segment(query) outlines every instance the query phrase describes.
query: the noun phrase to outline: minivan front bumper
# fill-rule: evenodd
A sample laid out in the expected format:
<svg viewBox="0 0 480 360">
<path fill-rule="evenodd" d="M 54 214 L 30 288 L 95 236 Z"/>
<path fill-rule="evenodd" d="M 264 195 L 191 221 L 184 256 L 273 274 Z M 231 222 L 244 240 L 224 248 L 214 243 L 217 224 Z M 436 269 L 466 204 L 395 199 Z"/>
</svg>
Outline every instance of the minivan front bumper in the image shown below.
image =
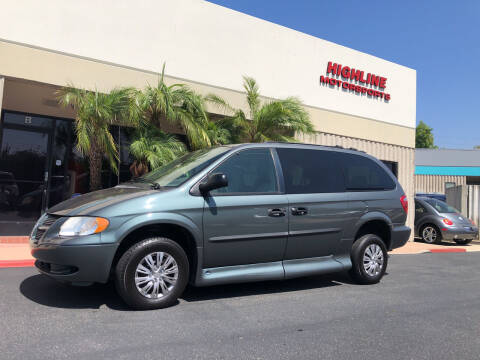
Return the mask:
<svg viewBox="0 0 480 360">
<path fill-rule="evenodd" d="M 109 278 L 111 265 L 117 248 L 117 244 L 74 245 L 48 244 L 43 244 L 32 248 L 31 253 L 36 260 L 35 265 L 40 272 L 56 280 L 63 282 L 71 283 L 75 285 L 85 285 L 95 282 L 106 283 Z"/>
<path fill-rule="evenodd" d="M 404 246 L 409 239 L 410 238 L 411 230 L 408 226 L 403 225 L 401 226 L 394 226 L 391 232 L 391 238 L 389 251 Z"/>
</svg>

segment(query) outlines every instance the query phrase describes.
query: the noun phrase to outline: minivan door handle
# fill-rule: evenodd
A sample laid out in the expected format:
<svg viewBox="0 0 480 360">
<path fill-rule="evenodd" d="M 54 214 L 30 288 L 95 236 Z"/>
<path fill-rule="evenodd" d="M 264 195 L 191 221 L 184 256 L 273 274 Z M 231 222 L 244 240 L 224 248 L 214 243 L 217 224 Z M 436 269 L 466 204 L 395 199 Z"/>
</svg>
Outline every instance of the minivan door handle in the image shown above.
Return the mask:
<svg viewBox="0 0 480 360">
<path fill-rule="evenodd" d="M 292 215 L 296 216 L 300 216 L 307 215 L 308 213 L 308 209 L 304 207 L 292 207 L 291 210 Z"/>
<path fill-rule="evenodd" d="M 285 209 L 278 208 L 274 208 L 272 209 L 268 209 L 268 216 L 273 217 L 282 217 L 286 215 L 286 213 Z"/>
</svg>

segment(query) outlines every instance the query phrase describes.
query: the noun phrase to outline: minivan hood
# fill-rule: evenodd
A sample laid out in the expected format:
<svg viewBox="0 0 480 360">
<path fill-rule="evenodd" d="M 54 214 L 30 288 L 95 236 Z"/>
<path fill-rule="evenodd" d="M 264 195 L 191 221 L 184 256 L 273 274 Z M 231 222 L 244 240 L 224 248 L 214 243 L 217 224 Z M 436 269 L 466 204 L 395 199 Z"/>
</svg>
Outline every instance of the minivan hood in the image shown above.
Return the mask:
<svg viewBox="0 0 480 360">
<path fill-rule="evenodd" d="M 63 202 L 62 202 L 47 210 L 47 213 L 62 216 L 88 215 L 104 208 L 118 203 L 123 201 L 154 193 L 159 191 L 148 188 L 123 185 L 120 185 L 112 188 L 96 191 L 72 198 Z"/>
</svg>

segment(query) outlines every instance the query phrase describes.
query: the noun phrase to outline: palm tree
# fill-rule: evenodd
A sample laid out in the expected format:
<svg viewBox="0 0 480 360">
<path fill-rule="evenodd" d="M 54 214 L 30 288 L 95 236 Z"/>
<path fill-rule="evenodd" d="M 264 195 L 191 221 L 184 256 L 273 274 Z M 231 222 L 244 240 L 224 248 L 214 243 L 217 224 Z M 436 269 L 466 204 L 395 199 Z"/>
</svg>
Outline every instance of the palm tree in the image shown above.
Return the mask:
<svg viewBox="0 0 480 360">
<path fill-rule="evenodd" d="M 136 178 L 167 163 L 186 152 L 186 148 L 184 144 L 172 135 L 165 133 L 159 129 L 150 125 L 148 125 L 136 131 L 134 139 L 130 146 L 130 153 L 134 156 L 135 160 L 129 169 Z"/>
<path fill-rule="evenodd" d="M 108 128 L 112 125 L 129 125 L 137 123 L 134 114 L 134 98 L 135 90 L 132 88 L 117 88 L 112 90 L 108 93 L 102 93 L 97 90 L 91 91 L 75 88 L 72 84 L 67 87 L 63 88 L 57 92 L 59 102 L 64 106 L 71 106 L 76 110 L 75 128 L 77 139 L 77 147 L 80 152 L 88 157 L 90 170 L 90 191 L 101 189 L 101 181 L 102 159 L 104 155 L 108 159 L 110 166 L 115 173 L 118 173 L 118 151 L 117 146 Z"/>
<path fill-rule="evenodd" d="M 212 145 L 220 145 L 229 144 L 233 142 L 233 138 L 231 132 L 228 128 L 228 124 L 225 124 L 221 121 L 209 121 L 206 128 L 206 131 Z"/>
<path fill-rule="evenodd" d="M 210 146 L 211 143 L 206 130 L 208 123 L 208 118 L 205 108 L 205 102 L 203 97 L 192 90 L 184 84 L 175 84 L 167 86 L 164 81 L 164 66 L 162 72 L 155 87 L 148 84 L 144 91 L 138 93 L 137 100 L 137 104 L 143 120 L 161 128 L 162 122 L 166 122 L 174 126 L 179 126 L 186 134 L 191 149 L 197 149 Z"/>
<path fill-rule="evenodd" d="M 250 77 L 243 77 L 244 81 L 243 85 L 246 92 L 246 99 L 249 110 L 249 114 L 245 114 L 243 110 L 234 108 L 221 98 L 213 94 L 207 95 L 206 100 L 218 106 L 230 115 L 224 120 L 229 123 L 223 125 L 230 129 L 234 142 L 244 141 L 249 142 L 280 141 L 295 141 L 294 134 L 309 134 L 314 133 L 314 128 L 305 109 L 304 109 L 300 100 L 294 97 L 289 97 L 283 100 L 274 100 L 263 103 L 260 98 L 259 88 L 255 80 Z"/>
</svg>

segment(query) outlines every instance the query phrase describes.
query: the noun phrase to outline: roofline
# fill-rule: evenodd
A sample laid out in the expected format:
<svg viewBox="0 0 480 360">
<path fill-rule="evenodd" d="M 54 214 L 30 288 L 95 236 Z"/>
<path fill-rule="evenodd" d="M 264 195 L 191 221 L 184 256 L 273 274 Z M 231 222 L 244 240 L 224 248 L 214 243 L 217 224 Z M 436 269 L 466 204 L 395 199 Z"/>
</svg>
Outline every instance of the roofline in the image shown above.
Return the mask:
<svg viewBox="0 0 480 360">
<path fill-rule="evenodd" d="M 224 146 L 231 146 L 232 149 L 246 148 L 255 147 L 262 147 L 269 146 L 277 148 L 283 148 L 281 147 L 290 148 L 306 148 L 321 149 L 330 151 L 334 150 L 335 151 L 350 153 L 355 153 L 369 157 L 373 157 L 364 151 L 356 149 L 351 147 L 347 148 L 337 145 L 333 146 L 314 144 L 309 143 L 293 142 L 269 141 L 258 143 L 245 143 L 226 145 Z"/>
</svg>

